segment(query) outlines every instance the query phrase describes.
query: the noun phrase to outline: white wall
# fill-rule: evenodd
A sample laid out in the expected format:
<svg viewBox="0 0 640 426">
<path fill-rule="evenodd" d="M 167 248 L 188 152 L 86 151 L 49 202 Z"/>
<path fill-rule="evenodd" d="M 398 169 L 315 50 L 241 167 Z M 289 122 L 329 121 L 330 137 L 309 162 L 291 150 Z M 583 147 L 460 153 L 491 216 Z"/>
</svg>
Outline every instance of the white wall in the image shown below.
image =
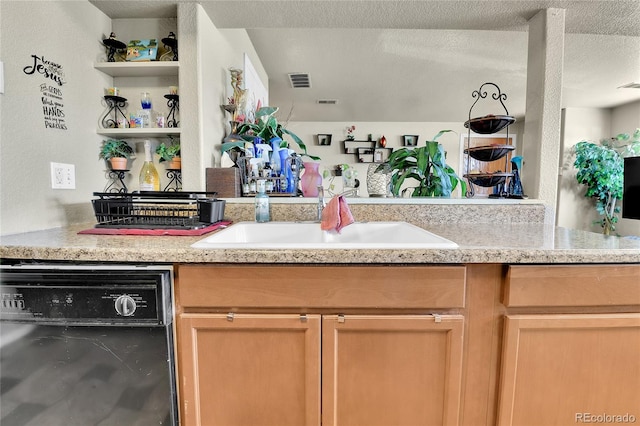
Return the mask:
<svg viewBox="0 0 640 426">
<path fill-rule="evenodd" d="M 103 110 L 101 102 L 104 87 L 111 85 L 111 78 L 93 68 L 96 53 L 102 52 L 101 41 L 111 30 L 111 21 L 87 1 L 64 2 L 60 1 L 1 1 L 0 20 L 1 35 L 0 58 L 4 63 L 5 92 L 2 96 L 0 160 L 1 203 L 0 210 L 0 233 L 4 234 L 62 226 L 71 223 L 89 220 L 93 217 L 90 201 L 93 192 L 104 188 L 105 180 L 103 169 L 96 167 L 101 137 L 96 134 L 96 124 Z M 61 93 L 66 130 L 45 128 L 40 88 L 42 84 L 59 88 Z M 51 190 L 50 162 L 74 163 L 76 174 L 76 190 Z M 26 75 L 22 69 L 34 62 L 30 55 L 37 55 L 62 66 L 65 84 L 60 86 L 41 74 Z"/>
<path fill-rule="evenodd" d="M 622 133 L 632 134 L 637 128 L 640 128 L 640 101 L 638 101 L 617 107 L 612 110 L 612 136 Z M 625 219 L 621 218 L 617 227 L 617 232 L 621 235 L 631 235 L 640 236 L 640 220 Z"/>
<path fill-rule="evenodd" d="M 330 170 L 340 164 L 347 164 L 356 168 L 360 182 L 360 196 L 367 196 L 366 183 L 368 163 L 358 163 L 356 154 L 344 154 L 344 146 L 342 141 L 346 138 L 346 128 L 351 125 L 357 126 L 354 135 L 356 140 L 367 140 L 369 133 L 376 142 L 383 134 L 387 141 L 387 147 L 396 149 L 402 147 L 402 135 L 409 134 L 419 134 L 419 146 L 424 145 L 426 140 L 430 140 L 441 130 L 452 130 L 456 133 L 446 133 L 438 139 L 447 153 L 447 163 L 462 177 L 460 162 L 461 149 L 460 147 L 461 135 L 467 135 L 467 130 L 461 122 L 428 122 L 423 123 L 411 122 L 303 122 L 292 121 L 285 127 L 300 137 L 307 147 L 308 153 L 320 157 L 321 171 L 326 169 Z M 332 144 L 328 146 L 318 146 L 316 134 L 332 134 Z M 333 182 L 336 194 L 341 192 L 343 187 L 341 178 L 335 178 Z M 509 132 L 515 135 L 518 142 L 521 136 L 516 136 L 523 125 L 512 125 Z M 286 120 L 289 110 L 279 110 L 278 115 L 279 122 Z M 331 178 L 324 178 L 323 187 L 329 188 Z M 454 193 L 452 197 L 463 197 L 458 188 Z M 292 147 L 300 152 L 293 141 L 289 140 Z M 310 159 L 303 157 L 305 161 Z"/>
<path fill-rule="evenodd" d="M 631 134 L 635 129 L 640 128 L 640 101 L 630 103 L 614 108 L 612 112 L 611 126 L 613 131 L 610 137 L 621 133 L 626 133 Z M 631 91 L 635 89 L 627 89 Z"/>
<path fill-rule="evenodd" d="M 4 61 L 5 75 L 5 95 L 0 95 L 2 126 L 0 130 L 0 180 L 1 184 L 0 213 L 0 235 L 95 221 L 90 201 L 94 192 L 103 190 L 107 183 L 104 161 L 98 159 L 99 147 L 105 137 L 95 134 L 99 119 L 107 112 L 102 101 L 103 89 L 116 84 L 130 101 L 129 110 L 134 111 L 139 106 L 140 91 L 150 91 L 155 109 L 165 115 L 168 111 L 163 95 L 168 93 L 168 86 L 178 84 L 181 97 L 180 114 L 184 172 L 183 181 L 185 190 L 205 190 L 204 169 L 219 162 L 219 148 L 229 119 L 220 107 L 227 97 L 228 67 L 243 67 L 243 53 L 248 53 L 266 87 L 269 80 L 244 30 L 218 31 L 199 4 L 181 2 L 179 19 L 110 19 L 87 1 L 4 1 L 0 3 L 1 34 L 0 59 Z M 126 41 L 136 38 L 166 37 L 170 31 L 176 32 L 180 45 L 180 77 L 128 78 L 113 78 L 93 68 L 93 62 L 106 60 L 106 53 L 100 42 L 113 30 L 119 40 Z M 49 81 L 40 74 L 27 75 L 21 70 L 32 63 L 32 53 L 63 66 L 66 82 L 62 87 L 66 130 L 44 129 L 40 85 Z M 50 165 L 51 161 L 74 164 L 76 168 L 76 190 L 51 190 Z M 136 189 L 142 149 L 141 139 L 130 139 L 138 151 L 138 159 L 131 162 L 127 183 L 130 188 Z M 152 139 L 154 145 L 161 141 Z"/>
<path fill-rule="evenodd" d="M 571 153 L 573 146 L 583 140 L 598 142 L 602 139 L 614 136 L 621 133 L 631 133 L 640 126 L 640 101 L 611 109 L 585 108 L 568 108 L 563 110 L 562 159 L 562 175 L 559 180 L 557 224 L 559 226 L 595 232 L 601 232 L 600 228 L 591 224 L 600 218 L 596 211 L 594 202 L 584 196 L 587 187 L 576 182 L 576 170 L 573 164 L 575 158 Z M 620 219 L 615 230 L 620 235 L 635 235 L 640 236 L 640 220 Z"/>
<path fill-rule="evenodd" d="M 221 108 L 229 94 L 226 87 L 230 85 L 229 67 L 242 68 L 244 52 L 249 55 L 265 86 L 268 87 L 268 78 L 245 30 L 218 30 L 200 5 L 193 3 L 180 3 L 178 10 L 181 43 L 180 54 L 181 69 L 180 74 L 181 93 L 186 92 L 193 101 L 187 104 L 181 104 L 182 127 L 181 142 L 183 149 L 183 186 L 185 190 L 206 190 L 205 169 L 220 163 L 220 147 L 228 129 L 229 115 Z"/>
</svg>

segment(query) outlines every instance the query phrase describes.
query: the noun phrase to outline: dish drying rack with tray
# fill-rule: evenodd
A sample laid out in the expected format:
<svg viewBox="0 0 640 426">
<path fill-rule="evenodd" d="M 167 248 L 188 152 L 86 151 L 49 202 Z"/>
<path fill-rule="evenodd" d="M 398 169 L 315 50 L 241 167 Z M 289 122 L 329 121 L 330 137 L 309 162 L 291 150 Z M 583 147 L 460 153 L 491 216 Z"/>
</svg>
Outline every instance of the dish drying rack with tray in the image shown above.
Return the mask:
<svg viewBox="0 0 640 426">
<path fill-rule="evenodd" d="M 159 229 L 200 229 L 223 220 L 225 205 L 225 201 L 216 199 L 216 192 L 188 192 L 137 191 L 129 193 L 114 193 L 94 192 L 93 194 L 96 198 L 92 202 L 97 222 L 96 228 Z"/>
<path fill-rule="evenodd" d="M 467 146 L 463 153 L 467 155 L 467 174 L 462 175 L 469 183 L 466 196 L 471 197 L 475 196 L 474 185 L 485 187 L 497 187 L 494 193 L 489 196 L 493 198 L 524 198 L 519 194 L 515 194 L 512 190 L 514 173 L 509 171 L 509 159 L 508 154 L 515 149 L 515 146 L 506 144 L 471 147 L 471 131 L 478 134 L 493 134 L 506 128 L 506 135 L 505 140 L 509 141 L 509 126 L 516 121 L 514 117 L 510 116 L 506 107 L 503 102 L 507 97 L 496 84 L 488 82 L 481 85 L 479 89 L 472 92 L 472 97 L 476 98 L 469 111 L 469 119 L 463 125 L 468 129 Z M 492 99 L 499 102 L 504 110 L 505 115 L 488 115 L 481 117 L 471 118 L 473 108 L 480 99 L 484 99 L 489 95 L 484 86 L 493 86 L 494 91 L 491 95 Z M 470 167 L 470 158 L 483 162 L 492 162 L 505 158 L 505 164 L 504 171 L 488 172 L 471 172 Z"/>
</svg>

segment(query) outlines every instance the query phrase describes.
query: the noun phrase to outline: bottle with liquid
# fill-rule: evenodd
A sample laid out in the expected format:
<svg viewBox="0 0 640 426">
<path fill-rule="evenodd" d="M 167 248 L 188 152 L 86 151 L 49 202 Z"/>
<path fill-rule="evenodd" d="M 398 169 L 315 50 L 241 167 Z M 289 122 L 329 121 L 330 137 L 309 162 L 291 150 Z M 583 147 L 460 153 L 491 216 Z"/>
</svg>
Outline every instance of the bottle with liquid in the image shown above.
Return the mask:
<svg viewBox="0 0 640 426">
<path fill-rule="evenodd" d="M 151 99 L 149 92 L 142 92 L 141 95 L 141 105 L 142 109 L 149 110 L 152 108 Z"/>
<path fill-rule="evenodd" d="M 142 109 L 137 111 L 137 116 L 141 118 L 142 126 L 144 128 L 151 128 L 153 123 L 155 123 L 155 114 L 152 108 L 151 100 L 149 92 L 142 92 L 141 97 L 141 105 Z"/>
<path fill-rule="evenodd" d="M 260 179 L 257 183 L 257 193 L 255 197 L 255 221 L 261 223 L 270 221 L 270 208 L 269 197 L 266 193 L 266 180 Z"/>
<path fill-rule="evenodd" d="M 149 141 L 145 140 L 144 144 L 145 154 L 145 161 L 140 171 L 139 180 L 140 191 L 160 191 L 160 180 L 159 175 L 154 165 Z"/>
</svg>

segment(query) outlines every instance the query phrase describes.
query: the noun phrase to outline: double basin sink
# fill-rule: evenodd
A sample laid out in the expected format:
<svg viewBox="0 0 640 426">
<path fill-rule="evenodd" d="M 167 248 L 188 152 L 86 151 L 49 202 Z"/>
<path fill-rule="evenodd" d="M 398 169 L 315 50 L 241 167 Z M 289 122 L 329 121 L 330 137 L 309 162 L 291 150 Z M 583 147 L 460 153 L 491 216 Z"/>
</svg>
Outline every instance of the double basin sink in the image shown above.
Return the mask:
<svg viewBox="0 0 640 426">
<path fill-rule="evenodd" d="M 427 249 L 458 248 L 457 244 L 414 225 L 404 222 L 357 222 L 343 228 L 340 233 L 333 231 L 323 231 L 319 222 L 269 222 L 265 223 L 245 222 L 238 222 L 193 244 L 192 247 L 206 249 Z"/>
</svg>

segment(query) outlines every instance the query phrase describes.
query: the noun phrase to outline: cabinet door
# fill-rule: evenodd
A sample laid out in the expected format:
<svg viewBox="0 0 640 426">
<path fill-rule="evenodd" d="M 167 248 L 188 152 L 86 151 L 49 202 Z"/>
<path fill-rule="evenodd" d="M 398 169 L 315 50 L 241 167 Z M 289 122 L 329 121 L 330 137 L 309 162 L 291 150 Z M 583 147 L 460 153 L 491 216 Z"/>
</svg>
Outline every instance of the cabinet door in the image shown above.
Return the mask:
<svg viewBox="0 0 640 426">
<path fill-rule="evenodd" d="M 218 314 L 182 314 L 179 319 L 179 331 L 178 354 L 181 383 L 181 425 L 227 426 L 240 425 L 282 426 L 320 425 L 320 315 L 236 315 L 232 317 Z"/>
<path fill-rule="evenodd" d="M 498 419 L 500 425 L 564 425 L 580 423 L 623 423 L 612 418 L 608 420 L 595 421 L 597 415 L 620 416 L 630 415 L 640 419 L 640 314 L 524 315 L 507 316 L 506 320 Z"/>
<path fill-rule="evenodd" d="M 322 425 L 458 425 L 460 402 L 462 356 L 463 317 L 459 316 L 406 316 L 323 316 L 323 368 Z"/>
</svg>

